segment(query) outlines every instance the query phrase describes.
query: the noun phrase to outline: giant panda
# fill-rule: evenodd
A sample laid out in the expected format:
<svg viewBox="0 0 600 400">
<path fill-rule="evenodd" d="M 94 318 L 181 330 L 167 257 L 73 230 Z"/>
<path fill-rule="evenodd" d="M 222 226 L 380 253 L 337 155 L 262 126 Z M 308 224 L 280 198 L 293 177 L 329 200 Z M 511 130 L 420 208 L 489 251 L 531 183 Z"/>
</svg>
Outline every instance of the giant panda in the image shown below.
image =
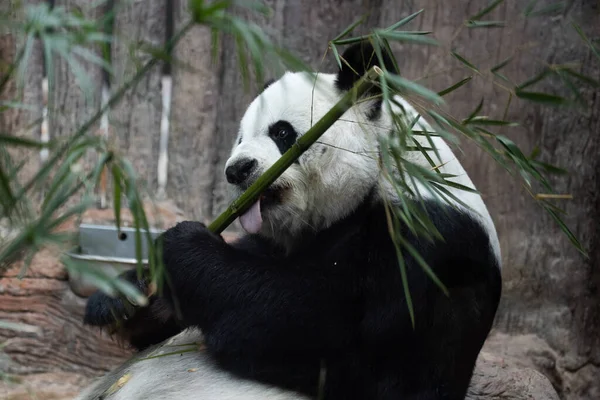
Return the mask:
<svg viewBox="0 0 600 400">
<path fill-rule="evenodd" d="M 106 328 L 118 325 L 117 334 L 141 352 L 85 390 L 78 399 L 209 399 L 464 399 L 478 354 L 492 326 L 501 293 L 501 270 L 499 241 L 491 218 L 479 194 L 448 187 L 454 196 L 448 204 L 416 186 L 405 197 L 428 216 L 444 239 L 421 238 L 405 226 L 401 227 L 403 237 L 420 254 L 449 291 L 445 295 L 408 251 L 402 253 L 414 311 L 413 327 L 406 301 L 396 247 L 390 236 L 385 203 L 397 208 L 399 196 L 381 177 L 376 136 L 390 134 L 392 116 L 374 89 L 344 115 L 276 181 L 239 220 L 247 234 L 230 244 L 198 222 L 181 222 L 159 237 L 168 282 L 160 296 L 154 294 L 147 308 L 134 308 L 124 299 L 114 299 L 97 291 L 87 302 L 85 323 Z M 235 195 L 239 195 L 287 150 L 346 93 L 363 73 L 377 62 L 369 42 L 351 46 L 341 55 L 345 62 L 336 74 L 288 72 L 265 88 L 251 103 L 240 122 L 239 134 L 223 172 Z M 429 153 L 444 173 L 455 175 L 454 182 L 473 188 L 473 184 L 447 144 L 438 136 L 431 136 L 437 151 Z M 411 122 L 418 112 L 406 101 L 399 97 L 391 111 Z M 131 271 L 123 276 L 146 291 L 147 282 Z M 421 152 L 407 154 L 416 165 L 430 166 Z M 394 70 L 388 55 L 384 53 L 384 68 Z M 420 127 L 431 132 L 431 127 L 421 119 Z"/>
</svg>

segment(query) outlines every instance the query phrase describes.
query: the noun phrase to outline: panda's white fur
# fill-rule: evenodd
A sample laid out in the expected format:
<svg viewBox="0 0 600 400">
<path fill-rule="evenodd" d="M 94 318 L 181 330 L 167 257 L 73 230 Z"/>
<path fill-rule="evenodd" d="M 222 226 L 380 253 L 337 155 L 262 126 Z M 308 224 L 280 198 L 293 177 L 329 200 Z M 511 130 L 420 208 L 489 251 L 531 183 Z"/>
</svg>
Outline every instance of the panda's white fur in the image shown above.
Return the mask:
<svg viewBox="0 0 600 400">
<path fill-rule="evenodd" d="M 380 193 L 393 194 L 380 176 L 377 160 L 377 134 L 387 134 L 392 126 L 384 107 L 382 116 L 375 123 L 366 119 L 368 102 L 351 108 L 309 150 L 276 181 L 276 185 L 288 188 L 283 204 L 266 211 L 260 233 L 290 246 L 295 234 L 306 228 L 317 230 L 325 228 L 354 209 L 376 181 L 380 181 Z M 128 362 L 110 373 L 80 395 L 77 399 L 201 399 L 205 400 L 242 399 L 305 399 L 300 395 L 236 377 L 216 367 L 204 350 L 185 352 L 137 361 L 150 356 L 176 352 L 185 348 L 176 345 L 202 341 L 201 333 L 193 329 L 189 329 L 164 343 L 137 354 Z M 280 157 L 281 153 L 266 133 L 268 125 L 279 120 L 287 120 L 300 132 L 305 132 L 329 110 L 342 96 L 335 87 L 336 74 L 318 74 L 316 78 L 305 73 L 286 73 L 282 78 L 269 86 L 250 105 L 241 122 L 240 132 L 241 144 L 237 140 L 227 164 L 231 165 L 241 158 L 252 156 L 260 162 L 256 174 L 262 173 Z M 451 192 L 471 208 L 465 212 L 471 213 L 483 224 L 490 237 L 490 242 L 499 264 L 500 253 L 497 235 L 488 211 L 479 195 L 448 187 Z M 456 182 L 473 188 L 473 184 L 451 150 L 440 137 L 432 137 L 441 157 L 438 161 L 442 172 L 457 175 Z M 408 121 L 413 120 L 418 112 L 407 102 L 398 98 Z M 413 162 L 427 167 L 430 163 L 417 152 L 412 152 Z M 431 127 L 422 118 L 419 124 L 421 129 L 431 131 Z M 429 146 L 424 137 L 416 136 L 424 146 Z M 420 194 L 427 198 L 430 194 L 421 189 Z"/>
<path fill-rule="evenodd" d="M 369 103 L 365 102 L 352 108 L 336 121 L 318 141 L 301 156 L 299 164 L 292 164 L 274 184 L 290 188 L 284 203 L 279 207 L 267 210 L 263 217 L 267 223 L 263 224 L 261 234 L 277 240 L 293 240 L 297 233 L 307 227 L 318 231 L 337 221 L 353 210 L 375 180 L 379 180 L 384 191 L 393 198 L 396 194 L 386 186 L 388 181 L 381 178 L 377 158 L 377 134 L 387 135 L 393 127 L 386 106 L 382 110 L 382 116 L 374 123 L 366 118 Z M 258 177 L 282 155 L 267 133 L 270 125 L 280 120 L 288 121 L 300 132 L 305 132 L 331 109 L 342 96 L 335 89 L 336 74 L 315 74 L 288 72 L 279 80 L 267 87 L 262 94 L 251 103 L 241 121 L 240 132 L 241 143 L 234 147 L 225 167 L 235 164 L 240 159 L 251 157 L 257 159 L 259 167 L 254 172 Z M 452 181 L 474 189 L 473 183 L 445 141 L 439 136 L 414 135 L 415 139 L 425 148 L 430 148 L 429 138 L 433 142 L 441 159 L 432 151 L 428 151 L 429 156 L 440 165 L 440 172 L 456 175 Z M 490 236 L 490 242 L 500 260 L 500 248 L 494 224 L 480 195 L 475 193 L 447 186 L 447 190 L 471 208 L 465 211 L 471 213 L 483 223 Z M 405 100 L 397 97 L 397 104 L 392 104 L 392 112 L 404 114 L 407 122 L 411 122 L 419 113 Z M 429 168 L 429 162 L 419 151 L 408 152 L 406 158 L 415 164 Z M 416 129 L 432 132 L 432 128 L 426 121 L 420 118 Z M 434 196 L 425 190 L 418 190 L 424 199 Z M 323 146 L 328 149 L 325 157 L 320 156 Z M 236 186 L 235 196 L 241 195 L 241 190 Z M 456 206 L 464 209 L 463 205 L 450 199 Z M 340 196 L 339 193 L 349 193 L 353 196 Z"/>
</svg>

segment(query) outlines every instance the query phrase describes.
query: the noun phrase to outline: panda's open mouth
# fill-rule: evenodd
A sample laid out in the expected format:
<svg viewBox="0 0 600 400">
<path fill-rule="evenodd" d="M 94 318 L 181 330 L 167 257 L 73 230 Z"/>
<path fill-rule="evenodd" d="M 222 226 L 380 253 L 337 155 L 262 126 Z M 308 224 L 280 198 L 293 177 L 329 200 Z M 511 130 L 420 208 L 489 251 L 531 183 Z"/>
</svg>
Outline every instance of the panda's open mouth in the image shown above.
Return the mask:
<svg viewBox="0 0 600 400">
<path fill-rule="evenodd" d="M 262 209 L 277 204 L 281 203 L 283 198 L 283 193 L 286 189 L 282 187 L 275 187 L 271 186 L 262 193 L 259 198 L 261 205 Z"/>
<path fill-rule="evenodd" d="M 281 186 L 274 186 L 272 185 L 261 194 L 258 200 L 239 217 L 240 222 L 244 230 L 252 234 L 258 233 L 262 226 L 262 215 L 266 209 L 283 202 L 283 195 L 288 188 Z"/>
</svg>

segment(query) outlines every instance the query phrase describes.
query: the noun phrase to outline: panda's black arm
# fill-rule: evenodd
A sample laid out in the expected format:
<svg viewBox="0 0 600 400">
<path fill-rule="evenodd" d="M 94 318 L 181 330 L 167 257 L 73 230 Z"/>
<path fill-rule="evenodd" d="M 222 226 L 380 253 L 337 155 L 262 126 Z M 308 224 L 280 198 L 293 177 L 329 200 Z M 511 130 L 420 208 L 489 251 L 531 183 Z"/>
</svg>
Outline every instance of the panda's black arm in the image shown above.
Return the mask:
<svg viewBox="0 0 600 400">
<path fill-rule="evenodd" d="M 356 323 L 354 314 L 348 304 L 352 300 L 351 287 L 352 274 L 339 268 L 327 268 L 308 258 L 301 263 L 295 258 L 271 258 L 236 249 L 208 231 L 201 223 L 184 222 L 169 230 L 163 236 L 163 250 L 165 265 L 170 281 L 170 289 L 166 289 L 164 295 L 166 299 L 176 299 L 173 303 L 180 313 L 184 326 L 197 326 L 202 329 L 210 349 L 216 352 L 261 357 L 272 355 L 282 356 L 291 353 L 302 355 L 308 352 L 333 351 L 346 347 L 351 339 L 352 326 Z"/>
</svg>

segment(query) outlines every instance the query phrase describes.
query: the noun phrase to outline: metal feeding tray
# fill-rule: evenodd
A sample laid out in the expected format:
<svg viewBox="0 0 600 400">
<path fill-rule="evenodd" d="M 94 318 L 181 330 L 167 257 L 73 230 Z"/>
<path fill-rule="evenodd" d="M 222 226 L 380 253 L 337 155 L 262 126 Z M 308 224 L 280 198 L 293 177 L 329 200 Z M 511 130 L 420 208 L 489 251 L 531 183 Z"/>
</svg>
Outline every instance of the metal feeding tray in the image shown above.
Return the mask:
<svg viewBox="0 0 600 400">
<path fill-rule="evenodd" d="M 91 267 L 106 275 L 115 276 L 137 265 L 135 239 L 135 228 L 123 227 L 119 230 L 114 226 L 87 224 L 81 224 L 79 228 L 78 246 L 66 255 L 73 259 L 84 261 Z M 69 283 L 74 293 L 80 296 L 87 297 L 97 289 L 85 276 L 70 270 L 69 277 Z M 144 266 L 148 263 L 148 244 L 146 240 L 142 240 L 142 257 Z M 150 235 L 154 241 L 164 231 L 156 229 L 150 229 Z M 142 238 L 146 237 L 146 230 L 142 230 Z"/>
</svg>

